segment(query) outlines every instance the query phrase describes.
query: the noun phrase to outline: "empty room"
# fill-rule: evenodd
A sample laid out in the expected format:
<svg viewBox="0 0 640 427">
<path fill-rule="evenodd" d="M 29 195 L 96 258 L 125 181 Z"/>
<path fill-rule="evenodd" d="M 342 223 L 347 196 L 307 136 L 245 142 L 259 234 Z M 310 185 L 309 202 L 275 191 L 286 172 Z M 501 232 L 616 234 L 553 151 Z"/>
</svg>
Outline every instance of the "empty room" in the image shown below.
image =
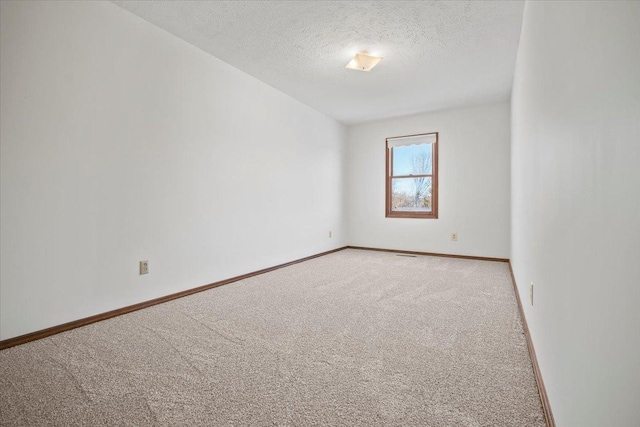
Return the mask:
<svg viewBox="0 0 640 427">
<path fill-rule="evenodd" d="M 223 426 L 640 427 L 640 1 L 98 1 L 0 0 L 0 426 Z"/>
</svg>

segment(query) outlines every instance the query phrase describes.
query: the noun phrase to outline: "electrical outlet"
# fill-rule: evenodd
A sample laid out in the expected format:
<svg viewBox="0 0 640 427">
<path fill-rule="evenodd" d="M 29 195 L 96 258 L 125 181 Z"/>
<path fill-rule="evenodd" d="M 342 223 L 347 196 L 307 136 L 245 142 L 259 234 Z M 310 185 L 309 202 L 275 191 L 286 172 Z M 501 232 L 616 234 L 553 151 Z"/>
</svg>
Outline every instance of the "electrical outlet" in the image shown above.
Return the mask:
<svg viewBox="0 0 640 427">
<path fill-rule="evenodd" d="M 329 233 L 328 237 L 331 238 L 332 236 L 332 231 L 329 231 Z"/>
<path fill-rule="evenodd" d="M 451 240 L 454 241 L 458 241 L 458 234 L 456 233 L 452 233 L 451 236 Z"/>
<path fill-rule="evenodd" d="M 143 261 L 140 261 L 139 266 L 139 274 L 141 275 L 148 274 L 149 272 L 149 261 L 147 260 Z"/>
<path fill-rule="evenodd" d="M 532 282 L 530 282 L 530 302 L 533 307 L 534 301 L 534 283 Z"/>
</svg>

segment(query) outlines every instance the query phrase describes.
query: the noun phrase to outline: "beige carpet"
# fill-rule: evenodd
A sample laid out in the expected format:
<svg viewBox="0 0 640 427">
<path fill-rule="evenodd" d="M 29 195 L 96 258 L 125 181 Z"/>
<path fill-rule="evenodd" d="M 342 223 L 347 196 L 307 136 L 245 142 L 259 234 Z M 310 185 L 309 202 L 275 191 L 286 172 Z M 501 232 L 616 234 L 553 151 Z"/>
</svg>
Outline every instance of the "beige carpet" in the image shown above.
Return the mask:
<svg viewBox="0 0 640 427">
<path fill-rule="evenodd" d="M 491 426 L 544 426 L 543 416 L 506 263 L 424 256 L 406 257 L 388 253 L 349 249 L 245 280 L 0 352 L 0 421 L 2 425 L 139 425 L 224 425 Z"/>
</svg>

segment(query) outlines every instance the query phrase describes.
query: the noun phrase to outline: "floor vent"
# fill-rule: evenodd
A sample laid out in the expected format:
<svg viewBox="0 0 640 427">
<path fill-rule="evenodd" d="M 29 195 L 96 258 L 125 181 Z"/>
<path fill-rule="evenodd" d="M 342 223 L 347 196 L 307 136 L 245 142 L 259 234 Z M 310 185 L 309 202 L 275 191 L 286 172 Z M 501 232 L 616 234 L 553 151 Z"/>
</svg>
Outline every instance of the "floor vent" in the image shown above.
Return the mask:
<svg viewBox="0 0 640 427">
<path fill-rule="evenodd" d="M 417 257 L 417 255 L 401 254 L 396 254 L 396 256 L 409 257 Z"/>
</svg>

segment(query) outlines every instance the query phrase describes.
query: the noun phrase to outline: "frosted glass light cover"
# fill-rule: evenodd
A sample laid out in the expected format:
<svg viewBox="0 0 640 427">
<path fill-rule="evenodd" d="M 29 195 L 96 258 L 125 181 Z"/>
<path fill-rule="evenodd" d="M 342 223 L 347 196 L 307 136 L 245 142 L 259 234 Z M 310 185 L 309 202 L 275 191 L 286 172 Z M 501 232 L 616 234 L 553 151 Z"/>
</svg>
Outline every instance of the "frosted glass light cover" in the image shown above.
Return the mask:
<svg viewBox="0 0 640 427">
<path fill-rule="evenodd" d="M 355 70 L 368 72 L 375 66 L 384 58 L 380 57 L 377 57 L 362 53 L 357 53 L 354 57 L 346 66 L 345 68 Z"/>
</svg>

